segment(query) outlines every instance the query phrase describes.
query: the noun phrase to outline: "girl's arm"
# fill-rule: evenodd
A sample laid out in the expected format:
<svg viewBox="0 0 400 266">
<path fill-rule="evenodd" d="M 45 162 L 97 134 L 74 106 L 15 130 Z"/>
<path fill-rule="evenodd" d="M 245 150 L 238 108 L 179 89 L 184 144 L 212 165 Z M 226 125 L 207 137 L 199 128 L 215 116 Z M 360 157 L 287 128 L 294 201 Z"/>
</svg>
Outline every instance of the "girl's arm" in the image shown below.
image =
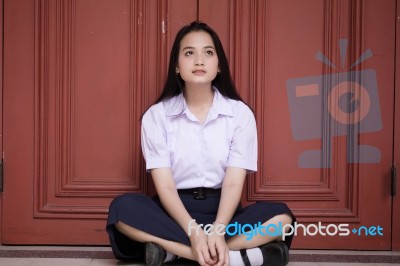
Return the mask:
<svg viewBox="0 0 400 266">
<path fill-rule="evenodd" d="M 217 228 L 218 224 L 222 224 L 226 226 L 230 221 L 233 215 L 237 208 L 241 198 L 243 187 L 244 182 L 246 175 L 246 170 L 241 168 L 228 167 L 225 175 L 222 187 L 221 198 L 220 205 L 219 206 L 214 228 Z M 217 259 L 218 261 L 217 265 L 229 265 L 229 256 L 228 254 L 229 250 L 227 246 L 223 235 L 214 234 L 208 238 L 208 243 L 210 251 L 212 257 Z"/>
<path fill-rule="evenodd" d="M 196 230 L 198 225 L 189 214 L 183 204 L 178 194 L 176 186 L 173 177 L 172 172 L 170 168 L 158 168 L 151 170 L 151 173 L 158 195 L 162 204 L 167 212 L 181 227 L 188 235 L 190 239 L 193 252 L 200 265 L 212 265 L 216 262 L 211 258 L 207 242 L 207 237 L 203 230 Z"/>
<path fill-rule="evenodd" d="M 244 183 L 246 175 L 246 170 L 241 168 L 232 167 L 228 167 L 223 182 L 221 195 L 221 199 L 216 219 L 216 223 L 221 223 L 227 225 L 230 221 L 238 206 L 240 202 Z"/>
<path fill-rule="evenodd" d="M 188 225 L 192 219 L 183 204 L 178 195 L 176 186 L 174 180 L 172 176 L 172 172 L 170 168 L 158 168 L 151 170 L 151 174 L 154 182 L 157 193 L 160 198 L 162 204 L 170 216 L 181 226 L 184 231 L 188 234 Z"/>
</svg>

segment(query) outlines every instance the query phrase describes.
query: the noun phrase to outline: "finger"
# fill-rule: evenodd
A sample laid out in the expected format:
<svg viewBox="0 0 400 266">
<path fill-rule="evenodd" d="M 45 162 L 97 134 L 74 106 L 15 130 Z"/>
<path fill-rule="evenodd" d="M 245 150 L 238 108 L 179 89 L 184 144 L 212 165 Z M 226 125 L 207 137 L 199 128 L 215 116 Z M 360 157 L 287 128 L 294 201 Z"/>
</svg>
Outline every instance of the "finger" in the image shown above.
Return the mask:
<svg viewBox="0 0 400 266">
<path fill-rule="evenodd" d="M 201 253 L 200 253 L 195 256 L 197 256 L 197 260 L 199 264 L 203 266 L 203 265 L 207 265 L 209 264 L 205 263 L 204 259 Z"/>
<path fill-rule="evenodd" d="M 220 266 L 225 265 L 226 260 L 225 259 L 225 248 L 221 247 L 219 247 L 218 250 L 218 264 L 215 266 Z"/>
<path fill-rule="evenodd" d="M 215 258 L 211 258 L 210 261 L 211 259 L 210 264 L 212 265 L 216 265 L 216 264 L 218 261 L 217 257 Z"/>
<path fill-rule="evenodd" d="M 229 266 L 230 262 L 229 255 L 229 249 L 227 249 L 225 253 L 225 265 L 228 266 Z"/>
<path fill-rule="evenodd" d="M 209 251 L 212 258 L 212 259 L 216 260 L 218 257 L 217 251 L 216 244 L 214 241 L 213 243 L 209 243 Z"/>
<path fill-rule="evenodd" d="M 197 262 L 202 266 L 211 266 L 215 264 L 213 263 L 209 263 L 204 260 L 204 257 L 201 256 Z"/>
<path fill-rule="evenodd" d="M 195 256 L 197 261 L 198 261 L 200 265 L 206 265 L 204 259 L 204 257 L 203 257 L 201 248 L 193 248 L 193 252 Z"/>
<path fill-rule="evenodd" d="M 211 258 L 208 248 L 206 248 L 202 250 L 202 256 L 204 260 L 207 264 L 211 264 L 211 266 L 214 262 L 213 258 L 212 260 Z"/>
<path fill-rule="evenodd" d="M 219 260 L 222 261 L 223 264 L 225 260 L 226 250 L 224 247 L 222 247 L 218 250 Z"/>
</svg>

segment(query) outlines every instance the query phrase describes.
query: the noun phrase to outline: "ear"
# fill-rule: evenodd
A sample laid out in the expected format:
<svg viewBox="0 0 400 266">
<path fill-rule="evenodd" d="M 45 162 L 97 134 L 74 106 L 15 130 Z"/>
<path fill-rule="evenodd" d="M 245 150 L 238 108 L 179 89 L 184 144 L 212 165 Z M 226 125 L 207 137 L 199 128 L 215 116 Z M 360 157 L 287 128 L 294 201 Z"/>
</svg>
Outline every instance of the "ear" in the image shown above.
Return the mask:
<svg viewBox="0 0 400 266">
<path fill-rule="evenodd" d="M 178 67 L 176 67 L 176 74 L 179 74 L 180 72 Z"/>
</svg>

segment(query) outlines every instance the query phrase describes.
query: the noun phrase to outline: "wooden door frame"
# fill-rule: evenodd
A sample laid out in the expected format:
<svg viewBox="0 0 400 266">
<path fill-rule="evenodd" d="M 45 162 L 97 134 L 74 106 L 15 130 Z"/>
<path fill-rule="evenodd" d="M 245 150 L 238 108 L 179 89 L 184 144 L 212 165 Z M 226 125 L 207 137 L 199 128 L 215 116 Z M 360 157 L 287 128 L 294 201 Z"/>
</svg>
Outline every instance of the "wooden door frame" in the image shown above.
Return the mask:
<svg viewBox="0 0 400 266">
<path fill-rule="evenodd" d="M 3 153 L 3 51 L 3 20 L 4 16 L 3 11 L 3 0 L 0 0 L 0 53 L 0 151 L 2 155 Z M 3 192 L 2 194 L 3 182 L 5 180 L 1 180 L 0 201 L 0 228 L 2 227 L 2 204 Z M 1 231 L 1 229 L 0 231 L 0 242 L 2 238 Z M 1 162 L 3 159 L 1 154 L 0 159 Z"/>
<path fill-rule="evenodd" d="M 400 24 L 400 0 L 396 0 L 396 26 L 395 39 L 396 43 L 395 48 L 395 90 L 394 131 L 394 149 L 393 162 L 399 171 L 400 163 L 400 99 Z M 400 186 L 398 181 L 397 184 L 397 195 L 393 197 L 392 213 L 392 250 L 400 251 L 400 222 L 399 224 L 400 217 Z"/>
</svg>

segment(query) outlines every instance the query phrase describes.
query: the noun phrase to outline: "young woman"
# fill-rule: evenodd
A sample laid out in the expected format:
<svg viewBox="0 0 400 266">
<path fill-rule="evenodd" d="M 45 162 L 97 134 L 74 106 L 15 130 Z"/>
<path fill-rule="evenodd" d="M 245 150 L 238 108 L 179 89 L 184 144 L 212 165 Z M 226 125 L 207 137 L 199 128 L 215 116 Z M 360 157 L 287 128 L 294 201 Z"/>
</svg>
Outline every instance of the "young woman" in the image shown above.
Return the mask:
<svg viewBox="0 0 400 266">
<path fill-rule="evenodd" d="M 160 265 L 180 257 L 195 261 L 202 265 L 286 265 L 288 261 L 288 251 L 292 238 L 288 237 L 282 242 L 281 237 L 274 229 L 294 223 L 294 216 L 285 204 L 273 202 L 258 202 L 246 207 L 241 207 L 240 201 L 246 174 L 257 170 L 257 135 L 255 119 L 252 111 L 242 100 L 238 94 L 232 81 L 225 53 L 217 35 L 206 23 L 194 22 L 179 31 L 172 48 L 167 80 L 163 91 L 156 103 L 149 108 L 142 117 L 142 147 L 147 169 L 151 174 L 158 195 L 152 198 L 139 194 L 128 194 L 117 197 L 110 206 L 107 228 L 114 254 L 119 259 L 125 260 L 144 257 L 147 265 Z M 269 225 L 277 225 L 263 231 L 258 229 Z"/>
</svg>

